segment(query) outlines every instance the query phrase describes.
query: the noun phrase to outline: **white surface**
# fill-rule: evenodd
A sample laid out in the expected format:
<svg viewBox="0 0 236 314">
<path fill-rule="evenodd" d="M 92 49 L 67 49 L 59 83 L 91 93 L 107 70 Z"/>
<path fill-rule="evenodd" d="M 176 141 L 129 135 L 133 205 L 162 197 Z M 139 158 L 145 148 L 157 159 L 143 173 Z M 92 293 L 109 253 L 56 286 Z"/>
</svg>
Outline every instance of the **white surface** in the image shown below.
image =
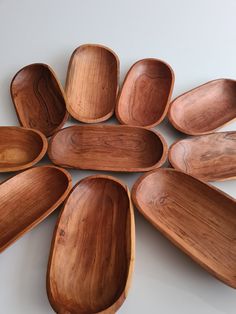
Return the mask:
<svg viewBox="0 0 236 314">
<path fill-rule="evenodd" d="M 1 41 L 0 66 L 0 125 L 19 125 L 9 95 L 9 86 L 11 78 L 22 66 L 35 62 L 46 62 L 54 68 L 64 85 L 68 60 L 74 48 L 85 43 L 100 43 L 111 47 L 120 57 L 122 78 L 132 63 L 139 59 L 147 57 L 155 57 L 163 59 L 170 63 L 175 71 L 176 77 L 174 96 L 209 80 L 221 77 L 236 78 L 236 42 L 235 38 L 236 20 L 236 1 L 206 0 L 191 1 L 187 0 L 147 0 L 143 1 L 135 0 L 93 0 L 80 1 L 72 0 L 27 0 L 0 0 L 0 37 Z M 214 278 L 175 247 L 136 212 L 136 262 L 132 285 L 127 300 L 118 312 L 122 314 L 202 314 L 236 313 L 236 292 Z M 53 313 L 47 299 L 45 284 L 47 261 L 51 238 L 57 214 L 56 212 L 0 255 L 0 314 L 45 314 Z M 170 143 L 180 135 L 165 121 L 158 128 Z M 220 188 L 236 198 L 235 180 L 216 184 Z M 138 174 L 113 174 L 122 179 L 131 187 Z M 75 182 L 85 176 L 96 172 L 72 171 Z M 236 130 L 235 122 L 223 130 Z M 6 175 L 1 175 L 0 179 L 6 178 Z M 114 119 L 110 123 L 116 123 Z"/>
</svg>

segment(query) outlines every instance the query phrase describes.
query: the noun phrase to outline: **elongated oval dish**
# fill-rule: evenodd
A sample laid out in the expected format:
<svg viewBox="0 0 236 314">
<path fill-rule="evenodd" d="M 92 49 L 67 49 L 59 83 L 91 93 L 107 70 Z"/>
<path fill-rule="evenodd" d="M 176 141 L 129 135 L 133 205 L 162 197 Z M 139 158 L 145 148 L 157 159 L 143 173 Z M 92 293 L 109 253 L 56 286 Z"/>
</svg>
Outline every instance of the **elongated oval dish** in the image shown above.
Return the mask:
<svg viewBox="0 0 236 314">
<path fill-rule="evenodd" d="M 210 133 L 212 134 L 198 136 L 178 141 L 172 145 L 169 151 L 169 161 L 174 168 L 180 170 L 203 180 L 204 181 L 221 181 L 236 178 L 236 132 L 220 132 L 218 133 Z"/>
<path fill-rule="evenodd" d="M 162 136 L 150 130 L 144 128 L 127 126 L 113 125 L 91 125 L 87 126 L 73 126 L 63 129 L 53 136 L 49 144 L 48 155 L 52 162 L 57 165 L 70 168 L 114 171 L 134 172 L 137 171 L 147 171 L 161 166 L 166 159 L 167 153 L 167 145 Z"/>
<path fill-rule="evenodd" d="M 46 153 L 48 145 L 46 137 L 39 131 L 20 127 L 4 126 L 0 128 L 0 172 L 6 172 L 17 171 L 29 168 L 41 160 Z"/>
<path fill-rule="evenodd" d="M 136 206 L 143 215 L 149 221 L 178 247 L 186 253 L 208 271 L 220 280 L 232 287 L 236 289 L 236 248 L 235 244 L 236 228 L 236 201 L 229 196 L 215 188 L 189 175 L 174 169 L 167 169 L 161 168 L 141 176 L 135 184 L 132 191 L 132 198 Z"/>
<path fill-rule="evenodd" d="M 60 83 L 59 83 L 53 70 L 48 65 L 40 63 L 35 63 L 22 68 L 13 78 L 10 89 L 12 98 L 20 124 L 25 127 L 39 130 L 48 137 L 61 128 L 69 117 L 66 109 L 66 103 L 64 93 Z"/>
<path fill-rule="evenodd" d="M 119 60 L 116 54 L 110 49 L 104 46 L 88 44 L 78 47 L 73 53 L 69 63 L 66 84 L 66 94 L 68 102 L 67 108 L 70 114 L 77 120 L 88 123 L 95 123 L 107 120 L 107 119 L 113 115 L 115 106 L 116 98 L 118 90 L 119 70 Z"/>
<path fill-rule="evenodd" d="M 71 188 L 71 177 L 67 171 L 54 166 L 43 166 L 41 167 L 31 168 L 7 180 L 0 185 L 0 253 L 18 238 L 38 224 L 44 219 L 62 203 L 68 194 Z"/>
<path fill-rule="evenodd" d="M 146 59 L 140 60 L 133 65 L 127 74 L 123 84 L 116 108 L 116 115 L 118 119 L 122 124 L 139 126 L 152 127 L 160 123 L 166 115 L 174 84 L 174 72 L 168 64 L 160 60 L 159 59 Z"/>
<path fill-rule="evenodd" d="M 217 79 L 209 82 L 191 90 L 179 96 L 170 105 L 169 114 L 169 120 L 175 128 L 184 133 L 191 135 L 198 135 L 210 133 L 215 130 L 223 126 L 236 118 L 236 81 L 229 79 Z"/>
<path fill-rule="evenodd" d="M 73 314 L 96 313 L 110 314 L 115 313 L 122 304 L 127 296 L 134 264 L 134 240 L 135 242 L 133 208 L 130 200 L 128 188 L 115 178 L 103 175 L 97 175 L 82 179 L 72 190 L 65 204 L 60 216 L 55 230 L 48 267 L 47 282 L 47 288 L 49 300 L 53 308 L 58 314 Z"/>
</svg>

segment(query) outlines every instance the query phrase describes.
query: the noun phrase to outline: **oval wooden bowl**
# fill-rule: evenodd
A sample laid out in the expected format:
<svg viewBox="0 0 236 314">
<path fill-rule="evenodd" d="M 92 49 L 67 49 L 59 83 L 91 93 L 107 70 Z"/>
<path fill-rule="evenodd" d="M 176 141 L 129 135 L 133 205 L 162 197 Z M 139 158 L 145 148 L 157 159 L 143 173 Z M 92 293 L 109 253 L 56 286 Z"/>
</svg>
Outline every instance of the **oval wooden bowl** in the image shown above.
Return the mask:
<svg viewBox="0 0 236 314">
<path fill-rule="evenodd" d="M 27 66 L 21 69 L 13 78 L 10 89 L 12 98 L 20 124 L 25 127 L 37 129 L 43 133 L 48 137 L 63 126 L 68 117 L 65 98 L 63 90 L 53 70 L 47 64 L 36 63 Z"/>
<path fill-rule="evenodd" d="M 229 79 L 218 79 L 204 84 L 185 93 L 176 98 L 170 105 L 168 116 L 170 121 L 175 128 L 184 133 L 192 135 L 198 135 L 210 133 L 228 123 L 236 118 L 236 81 Z"/>
<path fill-rule="evenodd" d="M 128 72 L 124 81 L 119 97 L 116 108 L 116 115 L 121 124 L 140 126 L 152 127 L 160 123 L 166 115 L 174 84 L 174 73 L 171 67 L 166 63 L 160 60 L 151 58 L 141 60 L 135 63 Z"/>
<path fill-rule="evenodd" d="M 116 54 L 110 49 L 104 46 L 88 44 L 78 47 L 73 53 L 69 63 L 65 90 L 68 102 L 67 108 L 70 114 L 77 120 L 88 123 L 95 123 L 107 120 L 107 119 L 113 115 L 115 106 L 116 98 L 118 90 L 119 70 L 119 60 Z"/>
<path fill-rule="evenodd" d="M 221 181 L 236 178 L 236 132 L 218 132 L 186 139 L 175 142 L 171 147 L 169 151 L 169 161 L 174 168 L 182 171 L 206 181 Z"/>
<path fill-rule="evenodd" d="M 39 131 L 20 127 L 4 126 L 0 128 L 0 172 L 6 172 L 17 171 L 29 168 L 41 160 L 46 153 L 48 145 L 46 137 Z"/>
<path fill-rule="evenodd" d="M 67 171 L 53 166 L 43 166 L 29 169 L 7 180 L 0 185 L 0 253 L 18 238 L 38 224 L 44 219 L 62 203 L 68 194 L 71 188 L 71 177 Z"/>
<path fill-rule="evenodd" d="M 55 230 L 48 267 L 47 286 L 49 301 L 56 312 L 62 314 L 73 314 L 98 313 L 114 314 L 124 301 L 127 295 L 134 263 L 134 240 L 135 242 L 133 208 L 130 200 L 128 188 L 115 178 L 102 175 L 88 177 L 80 181 L 72 190 L 65 204 L 60 216 Z"/>
<path fill-rule="evenodd" d="M 150 130 L 144 128 L 127 126 L 113 125 L 88 125 L 86 126 L 73 126 L 63 129 L 53 136 L 49 144 L 48 155 L 51 160 L 54 164 L 70 168 L 115 171 L 132 172 L 147 171 L 159 167 L 165 162 L 167 154 L 167 145 L 162 136 Z"/>
<path fill-rule="evenodd" d="M 215 188 L 189 175 L 174 169 L 166 169 L 162 168 L 141 176 L 135 184 L 132 191 L 132 198 L 136 206 L 143 215 L 149 221 L 178 247 L 186 253 L 208 271 L 220 280 L 236 289 L 236 248 L 235 244 L 236 216 L 236 202 L 231 197 Z"/>
</svg>

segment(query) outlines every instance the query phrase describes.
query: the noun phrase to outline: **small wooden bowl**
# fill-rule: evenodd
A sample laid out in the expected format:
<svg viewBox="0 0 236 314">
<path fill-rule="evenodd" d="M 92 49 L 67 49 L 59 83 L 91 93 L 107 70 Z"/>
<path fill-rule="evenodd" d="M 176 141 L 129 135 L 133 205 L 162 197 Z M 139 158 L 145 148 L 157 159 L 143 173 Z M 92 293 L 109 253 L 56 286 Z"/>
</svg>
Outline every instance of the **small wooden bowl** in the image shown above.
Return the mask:
<svg viewBox="0 0 236 314">
<path fill-rule="evenodd" d="M 47 139 L 41 132 L 36 130 L 23 128 L 21 127 L 4 126 L 0 128 L 0 172 L 8 172 L 17 171 L 29 168 L 41 160 L 46 153 L 48 145 Z"/>
<path fill-rule="evenodd" d="M 234 246 L 236 225 L 236 203 L 234 199 L 217 189 L 193 177 L 174 169 L 166 169 L 162 168 L 151 172 L 141 176 L 135 184 L 132 191 L 132 198 L 136 206 L 143 215 L 149 221 L 178 247 L 213 275 L 231 287 L 236 288 L 236 246 Z"/>
<path fill-rule="evenodd" d="M 119 60 L 116 54 L 110 49 L 104 46 L 88 44 L 78 47 L 73 53 L 69 63 L 65 90 L 68 102 L 67 108 L 70 114 L 77 120 L 88 123 L 95 123 L 107 120 L 109 118 L 113 115 L 115 106 L 116 98 L 118 90 L 119 70 Z"/>
<path fill-rule="evenodd" d="M 122 304 L 127 296 L 134 264 L 134 245 L 135 237 L 133 208 L 130 200 L 128 188 L 115 178 L 102 175 L 88 177 L 80 181 L 72 190 L 64 206 L 56 227 L 52 244 L 48 267 L 47 282 L 48 297 L 52 307 L 59 314 L 73 314 L 96 313 L 110 314 L 115 313 Z"/>
<path fill-rule="evenodd" d="M 170 105 L 169 114 L 168 112 L 169 119 L 172 124 L 177 130 L 190 135 L 196 135 L 207 134 L 223 126 L 236 118 L 236 81 L 229 79 L 218 79 L 204 84 L 185 93 L 176 98 Z"/>
<path fill-rule="evenodd" d="M 7 180 L 0 185 L 0 253 L 25 233 L 41 222 L 44 219 L 62 203 L 68 194 L 71 188 L 71 177 L 67 171 L 53 166 L 43 166 L 29 169 Z"/>
<path fill-rule="evenodd" d="M 141 126 L 149 127 L 150 128 L 160 123 L 166 115 L 174 84 L 174 73 L 171 67 L 166 63 L 160 60 L 151 58 L 141 60 L 135 63 L 128 72 L 124 81 L 119 97 L 116 108 L 116 115 L 120 123 L 128 125 Z"/>
<path fill-rule="evenodd" d="M 27 66 L 21 69 L 13 78 L 10 89 L 12 98 L 20 124 L 25 127 L 39 130 L 48 137 L 63 126 L 68 117 L 65 98 L 63 90 L 53 70 L 47 64 L 35 63 Z"/>
<path fill-rule="evenodd" d="M 88 125 L 86 126 L 71 126 L 60 131 L 53 136 L 49 144 L 48 155 L 52 162 L 57 165 L 70 168 L 113 171 L 133 172 L 146 171 L 159 167 L 165 162 L 167 155 L 167 144 L 161 135 L 153 131 L 144 128 L 138 127 L 114 125 Z"/>
<path fill-rule="evenodd" d="M 174 168 L 182 171 L 206 181 L 222 181 L 236 178 L 236 132 L 218 132 L 186 139 L 175 142 L 171 147 L 169 151 L 169 161 Z"/>
</svg>

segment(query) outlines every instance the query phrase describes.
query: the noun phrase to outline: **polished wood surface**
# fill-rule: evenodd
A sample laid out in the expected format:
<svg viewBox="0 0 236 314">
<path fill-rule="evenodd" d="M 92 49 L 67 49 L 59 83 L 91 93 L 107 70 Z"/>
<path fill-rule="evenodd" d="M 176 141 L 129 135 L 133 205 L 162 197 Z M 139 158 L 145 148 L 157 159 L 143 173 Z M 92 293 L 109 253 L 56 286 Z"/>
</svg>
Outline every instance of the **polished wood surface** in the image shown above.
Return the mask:
<svg viewBox="0 0 236 314">
<path fill-rule="evenodd" d="M 132 190 L 132 198 L 136 206 L 144 216 L 149 221 L 178 247 L 186 253 L 194 260 L 216 277 L 233 288 L 236 288 L 236 250 L 235 241 L 236 219 L 236 202 L 231 197 L 217 189 L 191 176 L 173 169 L 167 169 L 161 168 L 141 176 L 135 184 Z"/>
<path fill-rule="evenodd" d="M 7 126 L 0 126 L 0 172 L 6 172 L 17 171 L 29 168 L 41 160 L 46 153 L 48 145 L 46 137 L 40 132 L 36 130 L 19 127 Z"/>
<path fill-rule="evenodd" d="M 119 70 L 119 60 L 116 54 L 109 48 L 99 45 L 86 44 L 79 47 L 73 52 L 69 63 L 65 90 L 68 102 L 67 108 L 72 117 L 82 122 L 91 123 L 104 121 L 111 117 L 114 112 L 116 98 L 118 90 Z"/>
<path fill-rule="evenodd" d="M 123 303 L 127 295 L 133 269 L 134 259 L 134 240 L 135 242 L 133 208 L 130 200 L 128 188 L 115 178 L 103 175 L 97 175 L 84 178 L 74 187 L 67 200 L 56 227 L 52 244 L 48 268 L 47 285 L 48 296 L 52 306 L 57 313 L 64 314 L 86 314 L 94 313 L 114 314 Z"/>
<path fill-rule="evenodd" d="M 62 203 L 68 194 L 71 188 L 71 177 L 67 171 L 53 166 L 43 166 L 26 170 L 2 183 L 0 186 L 0 253 L 21 236 L 43 220 Z"/>
<path fill-rule="evenodd" d="M 152 127 L 160 123 L 164 118 L 166 114 L 171 96 L 174 83 L 174 72 L 168 64 L 158 59 L 153 59 L 148 59 L 140 60 L 133 65 L 127 74 L 122 87 L 116 107 L 116 115 L 118 119 L 122 124 L 139 126 Z"/>
<path fill-rule="evenodd" d="M 193 137 L 178 141 L 172 145 L 169 151 L 169 160 L 172 166 L 176 169 L 181 170 L 189 174 L 199 178 L 205 181 L 221 181 L 236 178 L 236 132 L 220 132 Z"/>
<path fill-rule="evenodd" d="M 51 135 L 62 127 L 68 118 L 64 93 L 62 88 L 53 71 L 47 64 L 35 63 L 22 68 L 14 77 L 11 83 L 11 95 L 18 117 L 20 124 L 25 127 L 36 129 L 44 133 L 47 137 Z"/>
<path fill-rule="evenodd" d="M 63 129 L 53 136 L 49 144 L 48 155 L 52 162 L 57 165 L 70 168 L 129 172 L 142 171 L 147 171 L 161 166 L 167 158 L 167 145 L 162 136 L 150 130 L 144 128 L 138 127 L 114 125 L 87 125 L 85 126 L 73 126 Z"/>
<path fill-rule="evenodd" d="M 218 79 L 204 84 L 185 93 L 176 98 L 170 105 L 169 114 L 169 120 L 175 128 L 184 133 L 192 135 L 200 135 L 209 133 L 221 127 L 236 118 L 236 81 L 229 79 Z"/>
</svg>

